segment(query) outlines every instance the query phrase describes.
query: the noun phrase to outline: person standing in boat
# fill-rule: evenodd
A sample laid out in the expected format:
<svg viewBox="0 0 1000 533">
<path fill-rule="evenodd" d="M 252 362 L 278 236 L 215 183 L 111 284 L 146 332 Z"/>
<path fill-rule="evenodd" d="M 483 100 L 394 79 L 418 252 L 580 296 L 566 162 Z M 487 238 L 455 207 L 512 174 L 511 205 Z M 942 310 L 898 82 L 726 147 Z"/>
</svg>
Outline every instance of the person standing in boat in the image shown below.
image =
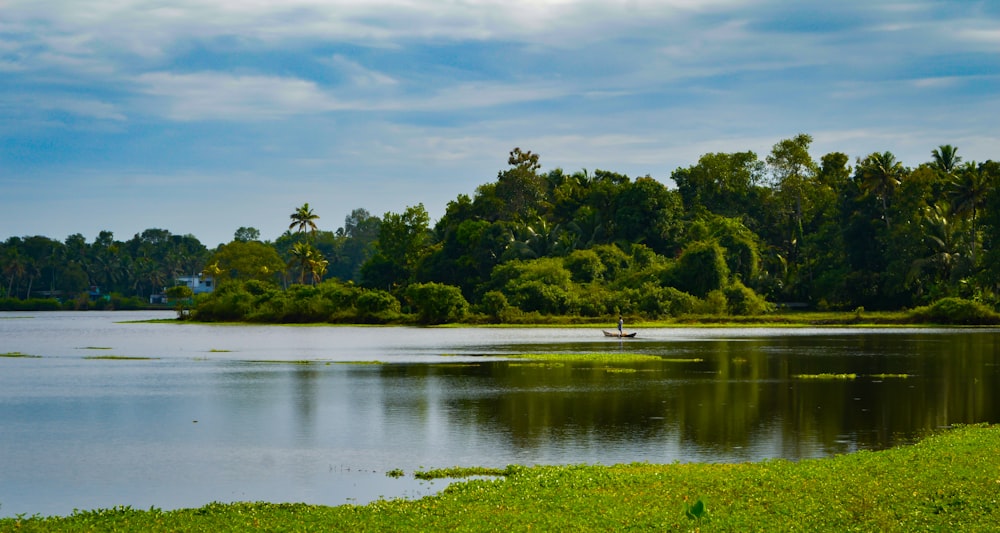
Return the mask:
<svg viewBox="0 0 1000 533">
<path fill-rule="evenodd" d="M 617 328 L 618 326 L 619 336 L 622 337 L 623 335 L 623 324 L 624 324 L 622 315 L 619 315 L 618 324 Z"/>
</svg>

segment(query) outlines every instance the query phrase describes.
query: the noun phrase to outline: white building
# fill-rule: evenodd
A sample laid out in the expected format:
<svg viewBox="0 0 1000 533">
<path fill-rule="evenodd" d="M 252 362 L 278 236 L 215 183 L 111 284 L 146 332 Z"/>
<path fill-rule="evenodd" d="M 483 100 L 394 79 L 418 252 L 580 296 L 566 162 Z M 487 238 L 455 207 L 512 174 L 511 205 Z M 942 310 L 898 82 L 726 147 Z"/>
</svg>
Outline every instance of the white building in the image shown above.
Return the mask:
<svg viewBox="0 0 1000 533">
<path fill-rule="evenodd" d="M 187 286 L 192 290 L 194 294 L 209 293 L 214 290 L 214 278 L 210 276 L 203 277 L 197 276 L 185 276 L 176 278 L 177 285 L 183 284 Z"/>
</svg>

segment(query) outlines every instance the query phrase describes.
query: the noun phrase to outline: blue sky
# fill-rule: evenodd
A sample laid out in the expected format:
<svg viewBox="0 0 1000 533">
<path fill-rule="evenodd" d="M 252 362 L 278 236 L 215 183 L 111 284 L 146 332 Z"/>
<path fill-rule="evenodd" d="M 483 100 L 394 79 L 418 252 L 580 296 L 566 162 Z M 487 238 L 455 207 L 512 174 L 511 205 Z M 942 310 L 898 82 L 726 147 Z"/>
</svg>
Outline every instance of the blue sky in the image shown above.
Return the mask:
<svg viewBox="0 0 1000 533">
<path fill-rule="evenodd" d="M 942 144 L 956 145 L 965 160 L 1000 159 L 1000 2 L 991 1 L 537 0 L 0 0 L 0 237 L 38 235 L 59 239 L 80 232 L 90 241 L 103 229 L 122 241 L 149 227 L 194 235 L 209 247 L 228 241 L 239 226 L 254 226 L 272 241 L 286 229 L 293 209 L 309 201 L 322 229 L 335 230 L 354 207 L 379 215 L 422 203 L 436 221 L 449 201 L 495 179 L 514 146 L 540 154 L 543 170 L 604 169 L 669 182 L 671 171 L 694 164 L 702 153 L 755 150 L 762 159 L 776 142 L 802 132 L 814 136 L 813 157 L 839 150 L 854 158 L 889 150 L 911 168 L 929 160 L 931 150 Z"/>
</svg>

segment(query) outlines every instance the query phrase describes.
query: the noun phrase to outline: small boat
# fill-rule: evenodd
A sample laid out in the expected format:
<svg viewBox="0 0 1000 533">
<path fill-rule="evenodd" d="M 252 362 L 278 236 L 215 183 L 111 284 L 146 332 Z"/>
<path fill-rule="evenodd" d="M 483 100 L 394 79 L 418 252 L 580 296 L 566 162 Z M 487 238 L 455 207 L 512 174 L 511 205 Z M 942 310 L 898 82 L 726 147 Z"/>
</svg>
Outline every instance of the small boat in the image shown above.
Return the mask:
<svg viewBox="0 0 1000 533">
<path fill-rule="evenodd" d="M 632 333 L 625 332 L 620 334 L 616 331 L 603 330 L 604 335 L 607 337 L 630 338 L 636 337 L 637 332 L 630 332 Z"/>
</svg>

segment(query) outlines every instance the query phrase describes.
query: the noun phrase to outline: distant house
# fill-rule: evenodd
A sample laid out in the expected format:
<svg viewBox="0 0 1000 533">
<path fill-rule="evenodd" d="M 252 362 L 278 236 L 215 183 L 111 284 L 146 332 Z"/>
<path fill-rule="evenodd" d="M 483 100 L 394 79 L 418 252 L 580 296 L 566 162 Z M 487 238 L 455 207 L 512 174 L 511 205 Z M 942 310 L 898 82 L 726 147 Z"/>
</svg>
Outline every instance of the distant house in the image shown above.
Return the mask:
<svg viewBox="0 0 1000 533">
<path fill-rule="evenodd" d="M 197 276 L 185 276 L 176 278 L 176 284 L 181 285 L 182 284 L 187 286 L 192 290 L 194 294 L 211 293 L 214 289 L 214 278 L 210 276 L 203 277 Z"/>
<path fill-rule="evenodd" d="M 175 286 L 179 286 L 183 285 L 189 287 L 195 295 L 205 293 L 211 293 L 214 289 L 214 278 L 210 276 L 203 277 L 197 276 L 182 276 L 175 278 Z M 164 304 L 168 303 L 168 298 L 164 293 L 150 294 L 150 303 L 157 304 Z"/>
</svg>

